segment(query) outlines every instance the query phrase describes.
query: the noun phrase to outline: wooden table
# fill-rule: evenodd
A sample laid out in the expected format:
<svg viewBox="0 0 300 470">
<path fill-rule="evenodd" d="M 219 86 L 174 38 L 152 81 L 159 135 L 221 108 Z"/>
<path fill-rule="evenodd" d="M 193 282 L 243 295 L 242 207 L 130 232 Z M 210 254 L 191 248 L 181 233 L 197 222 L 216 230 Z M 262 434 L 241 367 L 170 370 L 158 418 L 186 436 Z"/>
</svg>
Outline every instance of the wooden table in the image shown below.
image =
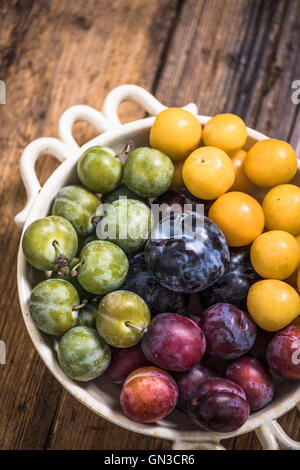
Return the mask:
<svg viewBox="0 0 300 470">
<path fill-rule="evenodd" d="M 0 171 L 1 193 L 1 263 L 0 334 L 7 347 L 7 365 L 0 365 L 0 449 L 169 449 L 172 443 L 128 432 L 98 417 L 65 392 L 48 371 L 38 356 L 25 330 L 18 302 L 16 286 L 16 260 L 20 231 L 14 224 L 14 215 L 24 207 L 25 193 L 19 174 L 18 163 L 23 148 L 33 139 L 43 136 L 57 136 L 57 119 L 67 107 L 77 104 L 87 104 L 99 109 L 107 92 L 115 86 L 125 83 L 134 83 L 151 90 L 164 104 L 180 106 L 192 101 L 198 104 L 200 113 L 210 115 L 225 111 L 237 113 L 243 117 L 247 124 L 271 136 L 288 140 L 295 145 L 300 137 L 300 106 L 292 104 L 292 81 L 300 78 L 300 0 L 294 0 L 91 0 L 2 0 L 0 4 L 1 19 L 0 52 L 0 79 L 5 81 L 7 90 L 6 105 L 0 105 L 1 119 L 0 134 L 1 150 Z M 228 449 L 259 449 L 259 444 L 254 433 L 226 441 Z M 280 422 L 294 439 L 300 439 L 300 427 L 296 412 L 292 411 Z M 38 162 L 38 172 L 43 183 L 58 164 L 47 156 Z M 143 111 L 136 105 L 125 104 L 120 108 L 123 121 L 143 117 Z M 97 134 L 89 125 L 75 124 L 75 135 L 82 144 Z"/>
</svg>

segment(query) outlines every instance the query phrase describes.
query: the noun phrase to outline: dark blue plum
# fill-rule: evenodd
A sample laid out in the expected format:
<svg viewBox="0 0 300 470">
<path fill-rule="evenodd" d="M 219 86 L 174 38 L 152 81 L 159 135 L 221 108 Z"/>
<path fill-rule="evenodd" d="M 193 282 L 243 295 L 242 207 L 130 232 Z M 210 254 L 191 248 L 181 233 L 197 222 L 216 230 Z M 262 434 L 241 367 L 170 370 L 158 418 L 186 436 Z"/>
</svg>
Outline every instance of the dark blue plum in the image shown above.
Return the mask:
<svg viewBox="0 0 300 470">
<path fill-rule="evenodd" d="M 247 353 L 252 347 L 255 341 L 257 333 L 257 327 L 248 314 L 230 304 L 223 303 L 219 303 L 207 309 L 201 317 L 200 326 L 206 338 L 207 344 L 207 352 L 212 355 L 227 360 L 235 359 Z"/>
<path fill-rule="evenodd" d="M 225 237 L 217 226 L 206 217 L 194 212 L 185 212 L 165 217 L 153 230 L 145 248 L 145 258 L 149 269 L 158 282 L 168 289 L 178 292 L 187 293 L 199 292 L 213 284 L 223 275 L 230 258 L 229 249 Z"/>
<path fill-rule="evenodd" d="M 213 285 L 204 290 L 200 294 L 200 299 L 204 308 L 207 308 L 217 303 L 230 303 L 241 309 L 246 310 L 246 304 L 247 296 L 250 286 L 262 278 L 254 271 L 250 261 L 250 250 L 249 245 L 245 247 L 237 248 L 230 248 L 230 262 L 223 276 Z"/>
<path fill-rule="evenodd" d="M 197 198 L 190 193 L 185 187 L 177 191 L 171 189 L 154 200 L 153 200 L 152 204 L 157 204 L 161 205 L 165 204 L 164 209 L 164 216 L 169 215 L 172 211 L 176 212 L 180 212 L 184 211 L 184 206 L 189 205 L 193 206 L 188 210 L 196 210 L 197 205 L 203 205 L 204 215 L 208 215 L 209 210 L 214 201 L 205 200 Z"/>
<path fill-rule="evenodd" d="M 148 306 L 153 317 L 158 314 L 167 312 L 171 310 L 173 313 L 184 314 L 188 305 L 190 296 L 186 294 L 178 293 L 165 288 L 155 279 L 147 267 L 143 253 L 139 253 L 131 258 L 129 261 L 129 270 L 125 282 L 121 288 L 127 290 L 134 292 L 144 299 Z"/>
</svg>

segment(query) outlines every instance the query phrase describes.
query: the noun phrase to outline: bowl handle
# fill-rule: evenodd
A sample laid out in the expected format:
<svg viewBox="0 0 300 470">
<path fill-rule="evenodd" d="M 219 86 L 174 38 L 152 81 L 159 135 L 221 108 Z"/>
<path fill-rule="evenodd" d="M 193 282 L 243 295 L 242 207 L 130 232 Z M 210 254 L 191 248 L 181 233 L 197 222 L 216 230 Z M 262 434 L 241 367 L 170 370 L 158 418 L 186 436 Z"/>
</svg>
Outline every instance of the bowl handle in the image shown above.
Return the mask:
<svg viewBox="0 0 300 470">
<path fill-rule="evenodd" d="M 29 144 L 23 151 L 20 161 L 20 169 L 21 175 L 27 194 L 27 202 L 25 208 L 15 216 L 15 222 L 20 228 L 24 225 L 28 212 L 35 198 L 39 192 L 41 187 L 35 171 L 35 164 L 40 155 L 45 154 L 50 154 L 57 158 L 60 162 L 71 156 L 70 155 L 70 151 L 60 140 L 53 138 L 39 138 Z"/>
<path fill-rule="evenodd" d="M 16 215 L 15 219 L 16 225 L 23 226 L 30 208 L 41 187 L 36 175 L 35 168 L 35 162 L 39 156 L 46 153 L 51 154 L 61 161 L 73 155 L 78 151 L 79 147 L 74 138 L 72 132 L 73 124 L 77 121 L 86 121 L 92 124 L 95 128 L 101 132 L 105 132 L 121 125 L 118 115 L 118 108 L 121 103 L 126 100 L 134 101 L 140 104 L 147 111 L 154 116 L 166 108 L 146 90 L 136 85 L 121 85 L 110 92 L 105 99 L 102 113 L 88 106 L 82 105 L 74 106 L 67 109 L 60 118 L 58 128 L 60 140 L 52 138 L 44 138 L 38 139 L 29 144 L 23 151 L 20 162 L 20 166 L 21 176 L 26 189 L 28 201 L 23 211 Z M 195 114 L 197 113 L 197 106 L 194 104 L 189 104 L 184 108 Z"/>
<path fill-rule="evenodd" d="M 77 154 L 79 147 L 72 135 L 72 126 L 77 121 L 84 120 L 94 125 L 100 132 L 104 132 L 110 130 L 112 126 L 100 112 L 88 106 L 78 105 L 67 109 L 62 115 L 59 121 L 58 131 L 61 140 L 53 138 L 40 138 L 30 143 L 23 151 L 20 161 L 20 169 L 21 175 L 27 194 L 27 202 L 25 208 L 15 216 L 15 222 L 18 226 L 23 227 L 30 208 L 41 188 L 35 170 L 35 164 L 37 159 L 43 154 L 50 154 L 62 161 Z"/>
<path fill-rule="evenodd" d="M 290 438 L 284 431 L 277 421 L 275 420 L 269 422 L 262 425 L 255 430 L 257 436 L 264 450 L 300 450 L 300 443 Z M 298 407 L 299 410 L 299 404 Z"/>
<path fill-rule="evenodd" d="M 103 104 L 102 113 L 89 106 L 80 105 L 69 108 L 63 113 L 59 121 L 59 135 L 62 141 L 72 150 L 77 150 L 79 147 L 74 138 L 72 132 L 73 124 L 78 121 L 87 121 L 100 131 L 108 131 L 122 125 L 118 116 L 118 109 L 121 103 L 125 101 L 132 101 L 139 104 L 151 115 L 156 115 L 167 107 L 161 103 L 150 93 L 143 88 L 136 85 L 125 84 L 114 88 L 106 97 Z M 191 102 L 183 108 L 197 115 L 197 106 Z"/>
<path fill-rule="evenodd" d="M 255 432 L 262 446 L 263 450 L 300 450 L 300 442 L 291 439 L 284 431 L 276 420 L 271 420 L 255 429 Z M 227 450 L 221 445 L 219 440 L 208 439 L 201 441 L 182 441 L 178 440 L 173 442 L 172 450 Z M 298 411 L 300 411 L 300 403 L 297 404 Z M 227 438 L 225 434 L 223 438 Z"/>
<path fill-rule="evenodd" d="M 117 87 L 108 94 L 104 102 L 102 110 L 104 116 L 109 122 L 111 126 L 116 127 L 121 125 L 118 115 L 118 109 L 120 104 L 125 101 L 131 101 L 136 102 L 142 106 L 149 114 L 155 116 L 167 107 L 158 101 L 153 95 L 143 88 L 136 85 L 126 84 Z M 191 103 L 182 108 L 196 115 L 198 110 L 194 103 Z"/>
<path fill-rule="evenodd" d="M 72 128 L 74 123 L 78 121 L 86 121 L 93 125 L 99 132 L 103 132 L 108 131 L 113 127 L 111 123 L 104 117 L 102 113 L 93 108 L 89 106 L 81 105 L 77 105 L 69 108 L 62 114 L 59 120 L 58 129 L 59 136 L 60 138 L 70 150 L 74 151 L 78 150 L 79 147 L 74 138 L 72 132 Z"/>
</svg>

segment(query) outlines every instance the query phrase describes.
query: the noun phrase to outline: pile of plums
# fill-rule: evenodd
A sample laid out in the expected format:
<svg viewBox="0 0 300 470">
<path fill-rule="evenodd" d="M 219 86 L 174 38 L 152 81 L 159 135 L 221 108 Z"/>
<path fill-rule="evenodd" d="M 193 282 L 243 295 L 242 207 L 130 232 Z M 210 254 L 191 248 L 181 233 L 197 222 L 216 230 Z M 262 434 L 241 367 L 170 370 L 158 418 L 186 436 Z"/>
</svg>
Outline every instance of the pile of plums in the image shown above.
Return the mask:
<svg viewBox="0 0 300 470">
<path fill-rule="evenodd" d="M 246 127 L 241 119 L 233 115 L 215 116 L 203 129 L 196 117 L 184 110 L 171 108 L 157 115 L 150 136 L 150 147 L 131 149 L 127 146 L 122 155 L 105 146 L 94 146 L 84 152 L 76 166 L 80 183 L 61 188 L 53 202 L 51 215 L 34 221 L 25 230 L 22 241 L 23 253 L 33 268 L 45 272 L 44 279 L 33 288 L 29 301 L 30 313 L 35 325 L 44 333 L 61 337 L 57 353 L 60 366 L 70 379 L 82 382 L 92 380 L 103 374 L 120 388 L 121 408 L 129 418 L 144 423 L 151 423 L 165 418 L 176 406 L 202 428 L 223 433 L 235 431 L 243 425 L 251 413 L 268 405 L 274 397 L 276 376 L 292 380 L 300 380 L 300 326 L 294 320 L 300 312 L 300 297 L 294 288 L 281 280 L 292 274 L 300 286 L 299 252 L 300 240 L 295 237 L 300 230 L 292 216 L 300 208 L 295 187 L 280 190 L 281 201 L 288 192 L 292 200 L 290 217 L 285 226 L 262 234 L 267 213 L 271 224 L 277 213 L 270 202 L 265 213 L 257 200 L 247 194 L 261 181 L 268 187 L 267 182 L 285 183 L 279 179 L 286 165 L 294 172 L 294 155 L 287 143 L 270 142 L 248 153 L 242 149 L 247 139 Z M 264 155 L 265 147 L 271 146 L 274 172 L 266 178 L 267 171 L 253 172 L 255 157 Z M 266 279 L 273 271 L 276 278 Z M 277 258 L 272 267 L 273 252 Z M 205 146 L 200 146 L 202 136 Z"/>
</svg>

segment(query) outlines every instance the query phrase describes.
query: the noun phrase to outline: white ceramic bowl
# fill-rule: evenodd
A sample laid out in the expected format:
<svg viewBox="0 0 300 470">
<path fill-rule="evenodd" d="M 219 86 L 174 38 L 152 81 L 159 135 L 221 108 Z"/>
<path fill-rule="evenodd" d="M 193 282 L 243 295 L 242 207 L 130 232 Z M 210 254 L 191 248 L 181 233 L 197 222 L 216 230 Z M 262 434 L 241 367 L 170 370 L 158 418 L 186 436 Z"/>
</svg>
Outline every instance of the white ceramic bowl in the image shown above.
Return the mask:
<svg viewBox="0 0 300 470">
<path fill-rule="evenodd" d="M 298 404 L 299 409 L 300 395 L 300 382 L 284 381 L 278 382 L 276 397 L 269 406 L 251 415 L 247 422 L 237 432 L 225 434 L 216 434 L 202 431 L 186 416 L 177 409 L 163 421 L 150 425 L 146 425 L 132 421 L 123 414 L 119 404 L 120 389 L 104 377 L 88 383 L 74 382 L 65 375 L 58 364 L 55 351 L 58 343 L 57 339 L 43 334 L 36 328 L 30 316 L 28 304 L 31 291 L 34 285 L 43 278 L 43 274 L 31 268 L 24 258 L 20 244 L 18 258 L 18 287 L 20 303 L 25 324 L 35 347 L 47 367 L 66 390 L 94 412 L 117 425 L 135 432 L 173 441 L 173 449 L 225 449 L 220 443 L 221 439 L 232 437 L 255 430 L 264 449 L 300 449 L 300 444 L 290 439 L 275 420 Z M 102 113 L 87 106 L 75 106 L 66 110 L 59 120 L 59 132 L 60 140 L 52 138 L 43 138 L 35 140 L 26 147 L 22 155 L 20 163 L 21 174 L 27 191 L 28 201 L 24 210 L 15 217 L 16 223 L 24 228 L 35 219 L 48 215 L 54 198 L 59 189 L 68 184 L 77 182 L 76 163 L 83 151 L 93 145 L 107 145 L 119 152 L 131 137 L 137 146 L 148 145 L 149 132 L 154 119 L 153 117 L 143 119 L 123 125 L 119 121 L 117 111 L 120 103 L 127 100 L 136 101 L 145 108 L 151 116 L 166 108 L 145 90 L 134 85 L 123 85 L 111 91 L 105 100 Z M 37 159 L 41 154 L 51 154 L 64 163 L 58 167 L 41 188 L 35 173 L 34 166 Z M 74 121 L 84 120 L 94 125 L 102 134 L 88 142 L 79 149 L 72 135 L 72 126 Z M 249 138 L 247 144 L 248 148 L 255 142 L 268 137 L 251 129 L 248 129 Z M 197 105 L 191 104 L 185 107 L 197 115 Z M 204 116 L 197 116 L 201 123 L 205 124 L 210 117 Z M 300 185 L 300 165 L 294 183 Z"/>
</svg>

